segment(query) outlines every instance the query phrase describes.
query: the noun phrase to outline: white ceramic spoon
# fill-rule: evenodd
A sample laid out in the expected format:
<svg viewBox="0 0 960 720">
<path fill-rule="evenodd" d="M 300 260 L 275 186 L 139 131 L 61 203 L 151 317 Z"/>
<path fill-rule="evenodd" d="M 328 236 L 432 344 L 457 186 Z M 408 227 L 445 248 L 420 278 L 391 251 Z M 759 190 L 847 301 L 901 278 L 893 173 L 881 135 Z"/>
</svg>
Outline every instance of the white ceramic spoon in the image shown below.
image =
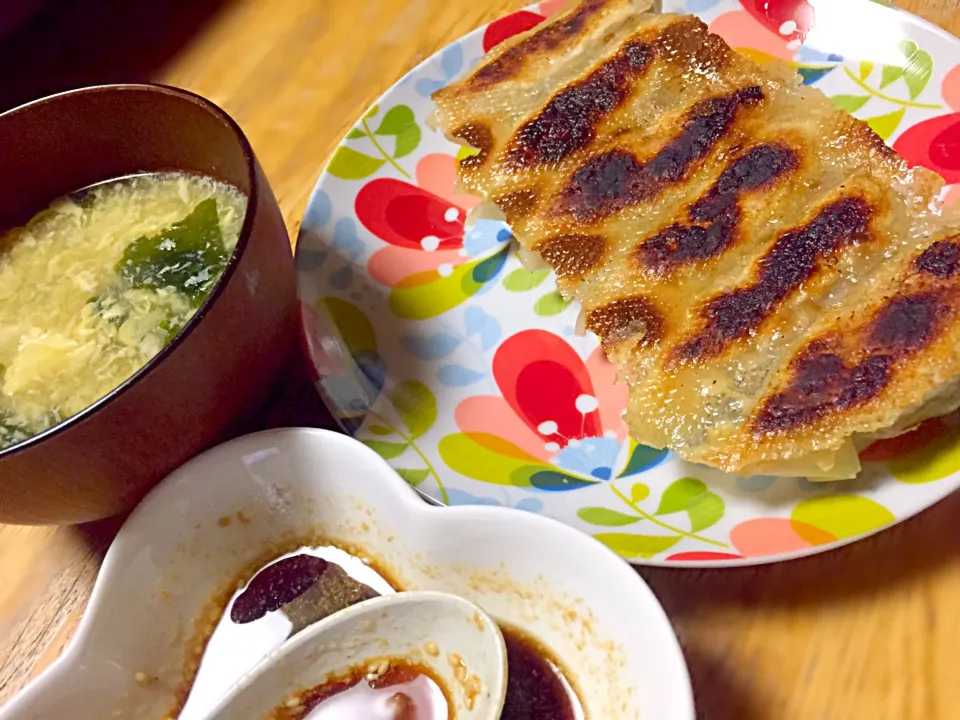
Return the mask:
<svg viewBox="0 0 960 720">
<path fill-rule="evenodd" d="M 403 658 L 430 668 L 446 689 L 458 720 L 498 720 L 504 702 L 507 666 L 504 640 L 496 623 L 479 607 L 455 595 L 436 592 L 405 592 L 368 600 L 338 612 L 307 628 L 266 658 L 225 696 L 208 716 L 208 720 L 260 720 L 289 699 L 357 666 L 375 665 L 380 658 Z"/>
</svg>

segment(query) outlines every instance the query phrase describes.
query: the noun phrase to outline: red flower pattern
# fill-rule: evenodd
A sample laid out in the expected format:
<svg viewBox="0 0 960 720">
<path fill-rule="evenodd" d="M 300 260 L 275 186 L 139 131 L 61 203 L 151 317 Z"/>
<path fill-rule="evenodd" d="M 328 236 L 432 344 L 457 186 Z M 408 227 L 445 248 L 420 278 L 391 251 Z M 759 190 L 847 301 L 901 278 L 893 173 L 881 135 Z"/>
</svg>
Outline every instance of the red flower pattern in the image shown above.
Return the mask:
<svg viewBox="0 0 960 720">
<path fill-rule="evenodd" d="M 960 112 L 929 118 L 911 127 L 898 137 L 892 147 L 912 165 L 922 165 L 940 174 L 948 184 L 960 183 Z"/>
<path fill-rule="evenodd" d="M 370 232 L 392 245 L 412 249 L 423 249 L 428 251 L 454 249 L 462 245 L 465 211 L 446 200 L 418 187 L 403 181 L 387 178 L 378 178 L 364 185 L 356 197 L 355 208 L 357 217 Z"/>
<path fill-rule="evenodd" d="M 626 404 L 626 390 L 624 384 L 615 384 L 615 367 L 606 360 L 601 348 L 597 348 L 584 362 L 563 338 L 542 330 L 527 330 L 511 337 L 499 347 L 493 361 L 493 375 L 503 396 L 476 396 L 465 399 L 456 410 L 456 421 L 462 431 L 502 437 L 535 458 L 545 461 L 572 441 L 603 436 L 605 431 L 611 431 L 619 442 L 626 437 L 625 427 L 620 416 Z"/>
<path fill-rule="evenodd" d="M 424 156 L 417 164 L 416 173 L 417 185 L 391 178 L 376 178 L 362 187 L 355 200 L 356 215 L 365 229 L 389 244 L 373 254 L 368 263 L 368 273 L 386 287 L 395 287 L 407 277 L 446 266 L 452 268 L 470 259 L 462 250 L 466 213 L 478 202 L 478 198 L 459 195 L 455 192 L 455 157 L 435 153 Z"/>
<path fill-rule="evenodd" d="M 748 13 L 770 30 L 788 41 L 795 40 L 803 41 L 808 33 L 815 23 L 814 8 L 807 0 L 741 0 L 741 4 Z M 789 28 L 794 28 L 788 33 L 782 31 Z"/>
</svg>

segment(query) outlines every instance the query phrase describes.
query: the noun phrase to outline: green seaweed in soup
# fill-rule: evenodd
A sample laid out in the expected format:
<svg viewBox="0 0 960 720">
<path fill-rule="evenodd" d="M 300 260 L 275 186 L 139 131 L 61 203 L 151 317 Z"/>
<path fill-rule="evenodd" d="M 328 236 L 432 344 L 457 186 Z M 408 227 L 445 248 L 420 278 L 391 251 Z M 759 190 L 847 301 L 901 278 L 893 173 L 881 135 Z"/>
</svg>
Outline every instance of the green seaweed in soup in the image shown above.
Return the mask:
<svg viewBox="0 0 960 720">
<path fill-rule="evenodd" d="M 135 287 L 149 287 L 157 289 L 173 287 L 198 305 L 207 296 L 226 266 L 229 256 L 223 244 L 217 209 L 216 200 L 211 198 L 200 203 L 186 218 L 154 236 L 145 236 L 136 240 L 127 247 L 121 260 L 116 267 L 117 275 Z"/>
<path fill-rule="evenodd" d="M 209 294 L 226 267 L 230 254 L 224 245 L 215 198 L 201 202 L 182 220 L 154 235 L 140 237 L 127 246 L 115 267 L 117 282 L 92 301 L 92 311 L 120 328 L 136 313 L 133 303 L 145 296 L 131 291 L 146 291 L 165 314 L 154 326 L 165 344 L 178 333 Z"/>
<path fill-rule="evenodd" d="M 247 200 L 238 189 L 205 177 L 180 173 L 164 173 L 121 179 L 58 200 L 24 226 L 0 235 L 0 449 L 17 443 L 73 415 L 111 391 L 148 362 L 184 327 L 212 290 L 225 269 L 240 234 Z"/>
</svg>

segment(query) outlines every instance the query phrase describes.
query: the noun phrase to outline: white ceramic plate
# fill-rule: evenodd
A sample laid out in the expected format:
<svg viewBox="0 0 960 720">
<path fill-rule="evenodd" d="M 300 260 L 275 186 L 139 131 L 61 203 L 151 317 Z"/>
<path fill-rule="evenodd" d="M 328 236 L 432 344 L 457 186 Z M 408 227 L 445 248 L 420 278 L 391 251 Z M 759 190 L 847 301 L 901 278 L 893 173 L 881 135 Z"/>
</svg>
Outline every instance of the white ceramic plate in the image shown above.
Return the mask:
<svg viewBox="0 0 960 720">
<path fill-rule="evenodd" d="M 465 232 L 463 218 L 477 200 L 453 192 L 457 148 L 426 126 L 433 91 L 464 75 L 491 45 L 542 21 L 564 3 L 547 0 L 463 37 L 418 67 L 387 91 L 346 136 L 319 181 L 303 219 L 297 258 L 304 341 L 325 400 L 343 427 L 385 457 L 407 481 L 443 503 L 505 505 L 552 516 L 595 537 L 635 563 L 662 565 L 748 565 L 817 553 L 863 537 L 919 512 L 960 486 L 960 423 L 955 417 L 929 423 L 920 431 L 864 450 L 861 477 L 844 483 L 812 483 L 803 478 L 741 478 L 680 461 L 674 455 L 631 443 L 621 418 L 627 394 L 593 338 L 573 335 L 577 308 L 561 301 L 547 272 L 527 273 L 509 248 L 509 231 L 500 223 L 484 220 Z M 794 65 L 806 83 L 820 88 L 839 106 L 864 119 L 910 163 L 928 165 L 951 183 L 947 199 L 960 200 L 960 41 L 912 15 L 863 0 L 812 2 L 793 0 L 663 0 L 665 11 L 696 13 L 736 49 L 762 63 L 774 57 Z"/>
<path fill-rule="evenodd" d="M 227 690 L 288 637 L 290 624 L 271 612 L 255 634 L 240 632 L 222 614 L 223 602 L 236 590 L 240 576 L 319 537 L 359 548 L 405 588 L 451 592 L 475 602 L 495 618 L 518 626 L 541 640 L 571 668 L 591 718 L 693 720 L 692 691 L 680 648 L 666 617 L 651 591 L 628 565 L 596 541 L 557 522 L 530 513 L 485 507 L 439 508 L 424 504 L 376 453 L 344 435 L 320 430 L 288 429 L 248 436 L 211 450 L 182 467 L 155 489 L 127 521 L 107 555 L 84 619 L 68 649 L 38 680 L 0 711 L 0 720 L 47 720 L 51 718 L 164 720 L 184 686 L 185 667 L 197 644 L 217 626 L 184 717 L 203 719 Z"/>
</svg>

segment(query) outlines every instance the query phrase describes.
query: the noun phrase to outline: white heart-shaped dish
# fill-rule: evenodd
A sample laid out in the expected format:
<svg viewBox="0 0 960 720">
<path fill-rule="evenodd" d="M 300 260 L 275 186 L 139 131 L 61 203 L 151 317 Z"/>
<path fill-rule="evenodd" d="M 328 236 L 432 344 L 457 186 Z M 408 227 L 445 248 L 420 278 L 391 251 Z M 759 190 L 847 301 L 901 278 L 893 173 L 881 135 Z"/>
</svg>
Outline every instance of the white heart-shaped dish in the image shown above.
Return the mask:
<svg viewBox="0 0 960 720">
<path fill-rule="evenodd" d="M 127 521 L 108 553 L 85 616 L 68 650 L 43 674 L 0 712 L 0 720 L 64 717 L 166 719 L 189 684 L 187 673 L 240 579 L 276 557 L 305 545 L 331 543 L 360 549 L 405 589 L 445 591 L 470 599 L 496 618 L 532 634 L 558 655 L 572 675 L 588 717 L 598 720 L 645 718 L 691 720 L 694 716 L 692 690 L 680 647 L 656 598 L 635 571 L 600 543 L 556 521 L 523 511 L 486 507 L 437 508 L 426 504 L 377 454 L 345 435 L 315 429 L 286 429 L 247 436 L 208 451 L 178 470 L 157 487 Z M 250 666 L 230 666 L 220 653 L 204 662 L 203 675 L 220 689 L 231 686 Z"/>
</svg>

